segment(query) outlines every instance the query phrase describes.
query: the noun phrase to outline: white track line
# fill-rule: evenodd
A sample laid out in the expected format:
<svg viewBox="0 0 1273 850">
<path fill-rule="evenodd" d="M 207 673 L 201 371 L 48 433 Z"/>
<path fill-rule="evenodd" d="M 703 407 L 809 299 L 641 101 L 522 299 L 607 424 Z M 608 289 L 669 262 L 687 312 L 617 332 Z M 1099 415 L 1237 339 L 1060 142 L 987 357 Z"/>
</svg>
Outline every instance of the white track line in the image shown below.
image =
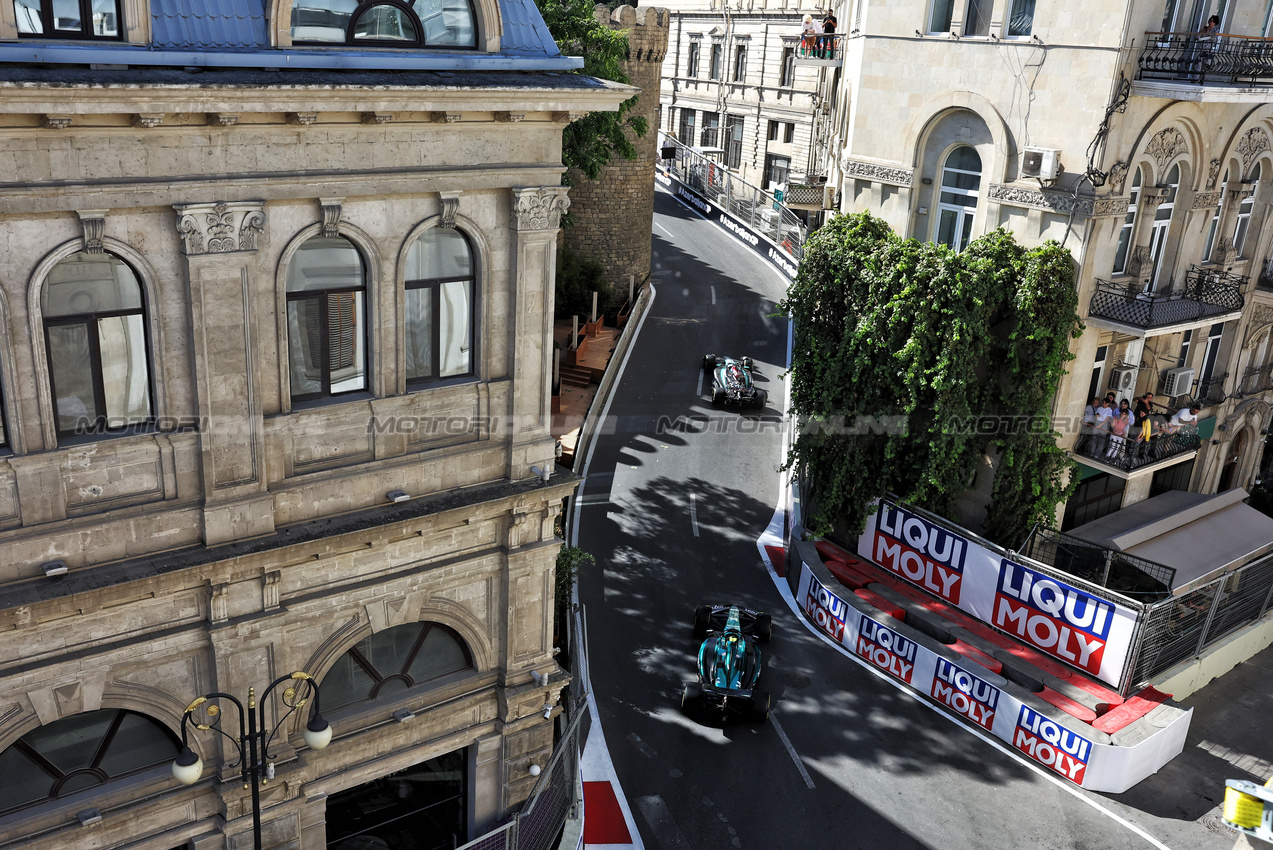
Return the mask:
<svg viewBox="0 0 1273 850">
<path fill-rule="evenodd" d="M 771 713 L 769 719 L 770 723 L 777 733 L 796 766 L 801 776 L 809 789 L 813 789 L 815 785 L 802 761 L 776 717 Z"/>
<path fill-rule="evenodd" d="M 712 298 L 711 302 L 714 306 L 716 303 L 716 294 L 714 285 L 710 285 L 711 293 Z"/>
<path fill-rule="evenodd" d="M 693 494 L 690 495 L 690 515 L 693 537 L 699 537 L 699 528 L 696 507 L 696 496 Z"/>
</svg>

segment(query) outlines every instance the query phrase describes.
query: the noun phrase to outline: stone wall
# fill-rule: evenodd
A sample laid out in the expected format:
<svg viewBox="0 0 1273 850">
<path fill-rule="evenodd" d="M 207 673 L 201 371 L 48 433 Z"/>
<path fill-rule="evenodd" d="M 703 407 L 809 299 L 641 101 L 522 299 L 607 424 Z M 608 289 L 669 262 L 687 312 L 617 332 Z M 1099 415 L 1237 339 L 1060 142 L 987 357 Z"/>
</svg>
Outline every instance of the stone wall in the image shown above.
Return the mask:
<svg viewBox="0 0 1273 850">
<path fill-rule="evenodd" d="M 660 72 L 668 46 L 669 16 L 666 9 L 620 6 L 611 13 L 604 5 L 596 6 L 597 19 L 617 30 L 626 30 L 630 49 L 623 66 L 632 84 L 643 91 L 636 108 L 630 114 L 645 117 L 650 128 L 643 138 L 632 137 L 639 156 L 634 161 L 616 157 L 594 182 L 576 170 L 568 174 L 573 184 L 570 194 L 574 224 L 565 230 L 565 242 L 570 248 L 602 262 L 617 294 L 625 294 L 629 275 L 633 275 L 638 286 L 650 276 L 651 232 L 654 189 L 654 171 L 657 143 Z"/>
</svg>

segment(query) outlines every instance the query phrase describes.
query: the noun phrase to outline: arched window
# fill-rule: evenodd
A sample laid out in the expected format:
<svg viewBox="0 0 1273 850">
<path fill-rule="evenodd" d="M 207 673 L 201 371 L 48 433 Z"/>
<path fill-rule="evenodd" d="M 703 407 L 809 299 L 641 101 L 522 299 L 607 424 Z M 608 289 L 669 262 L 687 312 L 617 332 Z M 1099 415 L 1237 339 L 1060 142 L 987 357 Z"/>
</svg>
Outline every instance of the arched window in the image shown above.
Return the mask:
<svg viewBox="0 0 1273 850">
<path fill-rule="evenodd" d="M 1221 216 L 1229 179 L 1229 172 L 1227 168 L 1220 186 L 1219 199 L 1210 222 L 1202 259 L 1205 263 L 1211 261 Z"/>
<path fill-rule="evenodd" d="M 119 39 L 121 35 L 120 4 L 117 0 L 14 0 L 13 4 L 19 36 L 65 39 Z"/>
<path fill-rule="evenodd" d="M 975 149 L 966 145 L 955 148 L 948 156 L 943 169 L 938 207 L 937 242 L 961 252 L 969 244 L 978 198 L 981 169 L 981 160 Z"/>
<path fill-rule="evenodd" d="M 471 248 L 467 238 L 457 230 L 436 228 L 427 230 L 412 244 L 406 256 L 405 279 L 405 311 L 406 375 L 408 383 L 423 383 L 473 374 L 474 314 L 474 267 Z"/>
<path fill-rule="evenodd" d="M 364 262 L 353 244 L 343 237 L 315 237 L 301 245 L 289 266 L 286 289 L 292 401 L 302 401 L 360 391 L 367 389 L 365 297 L 366 293 Z"/>
<path fill-rule="evenodd" d="M 1245 256 L 1245 242 L 1247 235 L 1252 211 L 1254 206 L 1255 192 L 1253 191 L 1240 201 L 1237 215 L 1233 240 L 1234 257 Z M 1252 186 L 1258 187 L 1260 176 L 1261 166 L 1257 163 L 1251 174 L 1250 182 Z"/>
<path fill-rule="evenodd" d="M 1147 292 L 1152 292 L 1160 286 L 1159 277 L 1164 265 L 1163 260 L 1166 242 L 1175 208 L 1175 203 L 1180 181 L 1180 167 L 1177 163 L 1168 173 L 1166 181 L 1167 194 L 1156 208 L 1150 238 L 1150 258 L 1153 264 L 1153 271 L 1146 289 Z"/>
<path fill-rule="evenodd" d="M 427 622 L 408 624 L 391 628 L 362 640 L 342 656 L 325 676 L 321 684 L 322 706 L 328 710 L 366 699 L 376 698 L 419 685 L 454 672 L 472 668 L 471 656 L 462 639 L 450 629 L 440 624 Z"/>
<path fill-rule="evenodd" d="M 52 799 L 59 798 L 152 768 L 170 763 L 178 754 L 180 745 L 176 736 L 159 722 L 147 716 L 126 710 L 104 709 L 67 717 L 29 732 L 0 754 L 0 815 Z"/>
<path fill-rule="evenodd" d="M 77 252 L 56 264 L 40 292 L 51 387 L 58 434 L 101 433 L 149 422 L 152 415 L 144 294 L 136 274 L 129 265 L 115 255 Z"/>
<path fill-rule="evenodd" d="M 1128 260 L 1130 256 L 1138 205 L 1142 186 L 1142 170 L 1138 167 L 1133 178 L 1129 201 L 1129 206 L 1120 231 L 1118 245 L 1113 270 L 1117 274 L 1121 274 L 1127 271 Z"/>
<path fill-rule="evenodd" d="M 469 0 L 317 0 L 294 0 L 291 27 L 293 43 L 339 44 L 381 47 L 419 47 L 476 48 L 475 16 Z"/>
</svg>

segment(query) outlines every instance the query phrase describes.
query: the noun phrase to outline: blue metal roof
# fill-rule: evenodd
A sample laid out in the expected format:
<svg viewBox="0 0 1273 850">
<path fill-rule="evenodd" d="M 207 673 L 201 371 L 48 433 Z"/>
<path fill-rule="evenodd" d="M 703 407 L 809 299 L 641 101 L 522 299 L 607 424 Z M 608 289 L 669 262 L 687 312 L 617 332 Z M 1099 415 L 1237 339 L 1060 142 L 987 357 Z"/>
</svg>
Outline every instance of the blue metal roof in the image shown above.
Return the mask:
<svg viewBox="0 0 1273 850">
<path fill-rule="evenodd" d="M 55 64 L 116 64 L 163 66 L 308 68 L 313 69 L 503 71 L 571 70 L 582 67 L 582 58 L 562 56 L 533 0 L 498 0 L 503 30 L 500 53 L 489 54 L 472 51 L 413 49 L 368 51 L 344 47 L 298 47 L 279 49 L 270 47 L 265 0 L 151 0 L 152 43 L 146 46 L 107 42 L 28 39 L 0 44 L 0 62 Z"/>
<path fill-rule="evenodd" d="M 152 27 L 152 45 L 158 49 L 189 49 L 202 48 L 218 50 L 267 49 L 269 45 L 265 0 L 150 0 Z"/>
</svg>

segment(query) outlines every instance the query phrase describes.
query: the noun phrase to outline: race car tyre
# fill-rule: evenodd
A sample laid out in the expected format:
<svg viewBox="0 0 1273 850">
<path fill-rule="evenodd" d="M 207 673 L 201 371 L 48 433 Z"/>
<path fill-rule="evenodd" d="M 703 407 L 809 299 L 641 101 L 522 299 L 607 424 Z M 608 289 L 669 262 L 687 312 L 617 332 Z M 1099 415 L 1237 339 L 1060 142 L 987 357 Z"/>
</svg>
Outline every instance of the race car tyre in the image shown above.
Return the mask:
<svg viewBox="0 0 1273 850">
<path fill-rule="evenodd" d="M 754 633 L 757 639 L 761 642 L 766 642 L 770 640 L 772 636 L 772 616 L 767 613 L 759 615 L 756 619 L 754 629 Z"/>
<path fill-rule="evenodd" d="M 716 356 L 713 354 L 706 354 L 703 359 L 703 370 L 709 372 L 716 366 Z"/>
<path fill-rule="evenodd" d="M 693 633 L 695 637 L 700 638 L 705 637 L 710 628 L 711 616 L 711 607 L 706 605 L 701 605 L 696 608 L 693 627 Z"/>
<path fill-rule="evenodd" d="M 712 404 L 716 406 L 723 406 L 725 403 L 726 394 L 724 388 L 720 387 L 714 387 L 712 390 Z"/>
<path fill-rule="evenodd" d="M 687 714 L 691 714 L 695 712 L 700 708 L 703 694 L 702 686 L 697 683 L 686 683 L 683 688 L 681 704 L 682 710 Z"/>
<path fill-rule="evenodd" d="M 758 721 L 764 721 L 769 717 L 771 698 L 768 692 L 760 688 L 753 689 L 751 700 L 749 707 L 749 714 L 752 720 Z"/>
<path fill-rule="evenodd" d="M 767 392 L 762 389 L 757 389 L 753 399 L 755 406 L 760 409 L 765 409 L 767 402 Z"/>
<path fill-rule="evenodd" d="M 741 359 L 741 363 L 744 369 L 751 370 L 754 366 L 752 358 L 745 356 Z"/>
</svg>

